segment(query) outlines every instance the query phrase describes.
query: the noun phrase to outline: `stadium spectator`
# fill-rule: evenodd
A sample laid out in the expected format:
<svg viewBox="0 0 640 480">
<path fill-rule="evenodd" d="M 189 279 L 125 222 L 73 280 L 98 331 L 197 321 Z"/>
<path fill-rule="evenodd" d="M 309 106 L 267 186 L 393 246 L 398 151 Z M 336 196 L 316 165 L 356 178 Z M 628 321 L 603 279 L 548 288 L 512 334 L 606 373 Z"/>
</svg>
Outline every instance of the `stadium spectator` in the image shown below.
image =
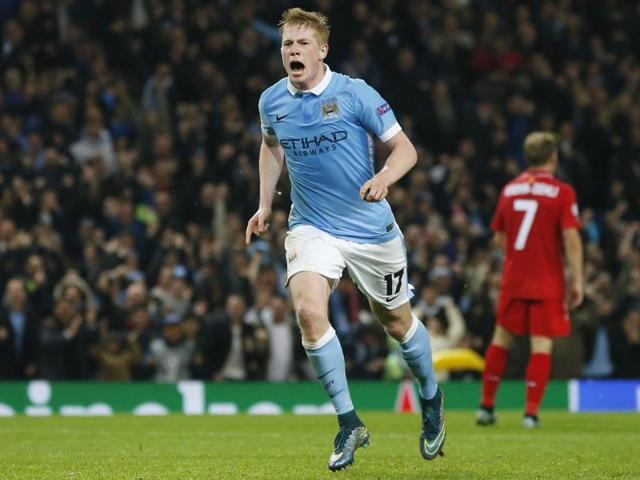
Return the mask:
<svg viewBox="0 0 640 480">
<path fill-rule="evenodd" d="M 237 294 L 232 294 L 227 297 L 224 312 L 216 312 L 206 319 L 206 340 L 205 355 L 209 373 L 208 377 L 215 381 L 234 380 L 260 380 L 265 378 L 266 370 L 266 362 L 269 349 L 268 334 L 261 325 L 251 325 L 246 320 L 247 307 L 244 298 Z"/>
<path fill-rule="evenodd" d="M 136 334 L 132 333 L 127 336 L 124 342 L 115 333 L 106 333 L 105 335 L 95 347 L 91 349 L 91 353 L 95 358 L 97 364 L 96 379 L 104 381 L 128 381 L 132 380 L 133 374 L 133 367 L 140 362 L 142 355 L 140 347 L 138 343 Z"/>
<path fill-rule="evenodd" d="M 360 327 L 357 341 L 348 346 L 349 349 L 345 348 L 345 355 L 348 359 L 346 368 L 350 377 L 355 379 L 376 380 L 382 379 L 384 374 L 386 359 L 389 353 L 388 342 L 384 330 L 376 323 L 371 323 Z"/>
<path fill-rule="evenodd" d="M 167 313 L 162 320 L 162 336 L 156 338 L 150 342 L 148 355 L 145 361 L 149 366 L 155 369 L 154 380 L 160 382 L 176 382 L 190 378 L 190 372 L 195 346 L 192 339 L 186 336 L 181 317 L 175 313 Z M 134 363 L 131 359 L 127 359 L 130 363 Z"/>
<path fill-rule="evenodd" d="M 100 165 L 99 169 L 105 173 L 109 173 L 114 171 L 116 167 L 115 157 L 112 137 L 110 131 L 104 128 L 101 110 L 95 107 L 91 107 L 86 113 L 85 125 L 83 133 L 79 140 L 70 146 L 70 151 L 77 163 L 80 165 L 92 160 L 95 164 Z"/>
<path fill-rule="evenodd" d="M 268 364 L 266 374 L 267 381 L 274 382 L 282 382 L 296 378 L 295 373 L 302 367 L 296 364 L 302 360 L 295 355 L 298 350 L 299 336 L 293 315 L 292 315 L 286 298 L 277 295 L 271 297 L 269 307 L 262 311 L 261 324 L 265 327 L 269 340 Z"/>
<path fill-rule="evenodd" d="M 55 303 L 52 315 L 44 319 L 39 334 L 37 361 L 37 377 L 49 380 L 59 380 L 70 379 L 77 380 L 87 378 L 89 369 L 87 353 L 87 347 L 89 339 L 85 327 L 85 320 L 84 313 L 70 301 L 64 298 L 60 298 Z"/>
<path fill-rule="evenodd" d="M 612 325 L 609 330 L 610 349 L 615 369 L 614 375 L 619 378 L 640 378 L 640 307 L 636 306 L 626 314 L 620 323 Z"/>
<path fill-rule="evenodd" d="M 203 328 L 202 307 L 196 305 L 193 310 L 188 313 L 183 320 L 183 326 L 186 338 L 192 342 L 194 346 L 194 351 L 190 369 L 192 378 L 207 379 L 205 350 L 206 348 L 206 342 L 205 333 Z"/>
<path fill-rule="evenodd" d="M 424 322 L 429 317 L 435 317 L 442 309 L 444 305 L 449 299 L 446 291 L 441 294 L 438 290 L 431 285 L 426 285 L 421 290 L 419 299 L 418 299 L 413 308 L 414 314 Z"/>
<path fill-rule="evenodd" d="M 423 322 L 428 329 L 431 335 L 432 352 L 440 352 L 459 347 L 466 333 L 466 327 L 461 313 L 454 301 L 452 297 L 440 297 L 436 308 L 424 309 L 420 314 L 417 305 L 414 312 L 419 319 Z M 435 371 L 439 381 L 444 381 L 449 379 L 449 373 L 446 371 Z"/>
<path fill-rule="evenodd" d="M 6 283 L 2 307 L 0 311 L 0 379 L 24 379 L 33 378 L 36 373 L 36 356 L 38 345 L 38 323 L 27 303 L 28 298 L 24 279 L 15 276 Z"/>
</svg>

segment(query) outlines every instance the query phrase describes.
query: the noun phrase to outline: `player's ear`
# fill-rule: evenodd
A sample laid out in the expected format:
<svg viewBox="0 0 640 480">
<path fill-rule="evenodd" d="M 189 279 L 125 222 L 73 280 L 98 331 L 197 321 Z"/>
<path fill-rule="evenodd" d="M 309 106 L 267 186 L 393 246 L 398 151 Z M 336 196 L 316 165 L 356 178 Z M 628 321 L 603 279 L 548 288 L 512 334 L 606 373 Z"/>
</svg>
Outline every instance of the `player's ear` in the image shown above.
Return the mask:
<svg viewBox="0 0 640 480">
<path fill-rule="evenodd" d="M 326 43 L 320 47 L 320 54 L 319 56 L 321 60 L 324 60 L 326 57 L 328 53 L 328 48 L 330 47 Z"/>
</svg>

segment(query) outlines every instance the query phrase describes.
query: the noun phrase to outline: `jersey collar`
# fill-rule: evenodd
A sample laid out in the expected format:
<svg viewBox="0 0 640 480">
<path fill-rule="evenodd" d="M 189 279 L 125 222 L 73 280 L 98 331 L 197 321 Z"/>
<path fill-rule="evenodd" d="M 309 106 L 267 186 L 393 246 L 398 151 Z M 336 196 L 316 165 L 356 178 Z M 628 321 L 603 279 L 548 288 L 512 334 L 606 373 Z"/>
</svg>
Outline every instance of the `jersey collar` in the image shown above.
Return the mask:
<svg viewBox="0 0 640 480">
<path fill-rule="evenodd" d="M 543 177 L 548 177 L 552 178 L 554 177 L 553 173 L 550 172 L 546 170 L 537 168 L 531 168 L 527 170 L 527 174 L 532 174 L 536 176 Z"/>
<path fill-rule="evenodd" d="M 333 73 L 327 64 L 323 64 L 324 68 L 324 76 L 320 83 L 310 90 L 304 91 L 298 89 L 293 85 L 287 76 L 287 88 L 291 95 L 295 95 L 299 93 L 309 92 L 317 96 L 319 96 L 328 86 L 331 80 Z"/>
</svg>

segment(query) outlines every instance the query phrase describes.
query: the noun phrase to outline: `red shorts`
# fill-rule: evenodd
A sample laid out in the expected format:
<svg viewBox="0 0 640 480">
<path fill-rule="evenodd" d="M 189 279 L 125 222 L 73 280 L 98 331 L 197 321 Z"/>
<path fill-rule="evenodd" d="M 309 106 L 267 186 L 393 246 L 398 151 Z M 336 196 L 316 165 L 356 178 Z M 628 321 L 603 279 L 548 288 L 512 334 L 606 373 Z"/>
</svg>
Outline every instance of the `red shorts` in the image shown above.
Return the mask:
<svg viewBox="0 0 640 480">
<path fill-rule="evenodd" d="M 515 335 L 522 335 L 552 337 L 559 337 L 568 335 L 571 331 L 571 326 L 565 302 L 561 300 L 530 300 L 510 297 L 501 295 L 497 315 L 497 324 Z"/>
</svg>

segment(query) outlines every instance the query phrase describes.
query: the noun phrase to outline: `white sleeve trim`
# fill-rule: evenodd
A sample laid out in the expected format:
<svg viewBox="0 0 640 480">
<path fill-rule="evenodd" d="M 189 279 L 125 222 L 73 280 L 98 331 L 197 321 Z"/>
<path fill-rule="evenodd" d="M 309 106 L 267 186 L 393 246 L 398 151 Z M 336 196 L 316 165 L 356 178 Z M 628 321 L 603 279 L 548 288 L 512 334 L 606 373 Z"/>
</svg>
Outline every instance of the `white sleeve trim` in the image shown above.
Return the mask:
<svg viewBox="0 0 640 480">
<path fill-rule="evenodd" d="M 403 129 L 402 128 L 398 122 L 396 122 L 390 127 L 381 135 L 380 134 L 379 138 L 382 142 L 386 142 L 389 140 L 399 132 Z"/>
</svg>

